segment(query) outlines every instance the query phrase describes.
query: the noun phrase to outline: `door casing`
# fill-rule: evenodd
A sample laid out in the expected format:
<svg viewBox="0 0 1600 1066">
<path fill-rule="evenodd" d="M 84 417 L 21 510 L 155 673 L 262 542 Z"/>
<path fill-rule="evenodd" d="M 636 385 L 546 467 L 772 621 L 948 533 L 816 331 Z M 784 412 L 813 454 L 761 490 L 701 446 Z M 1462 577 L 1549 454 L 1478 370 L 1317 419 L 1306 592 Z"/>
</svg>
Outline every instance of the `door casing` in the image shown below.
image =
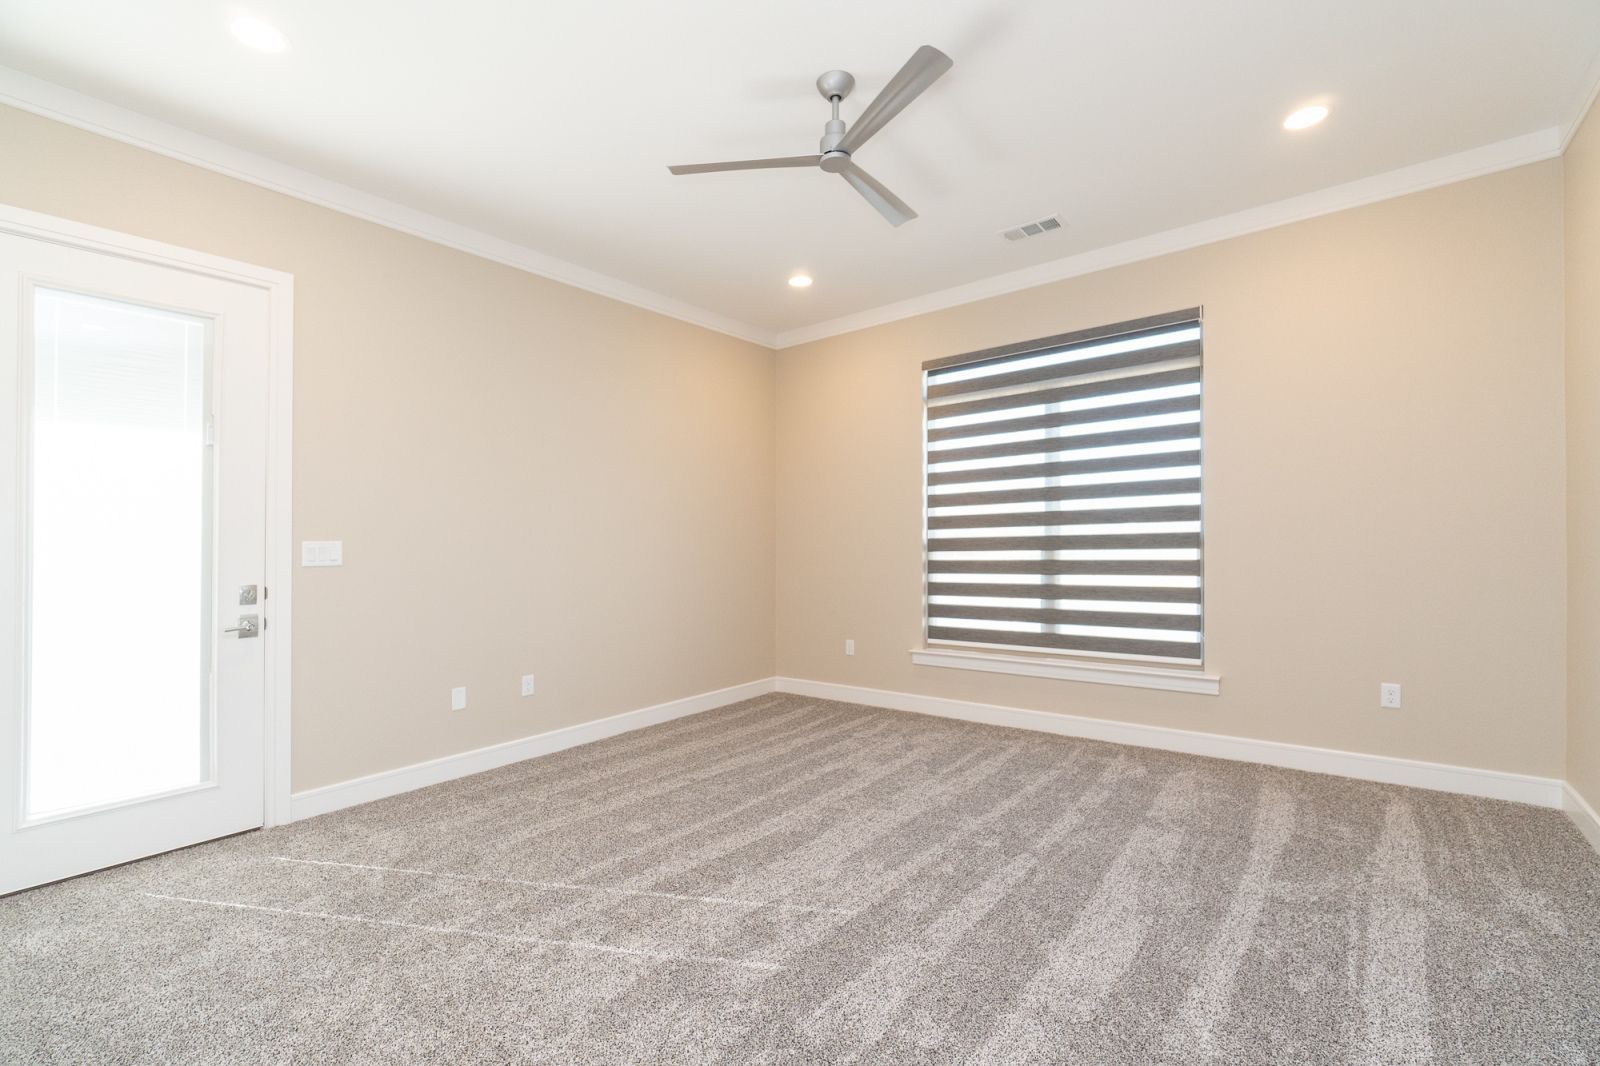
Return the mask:
<svg viewBox="0 0 1600 1066">
<path fill-rule="evenodd" d="M 270 621 L 260 635 L 265 664 L 264 825 L 270 827 L 291 821 L 292 576 L 294 571 L 292 496 L 293 280 L 291 274 L 0 203 L 0 232 L 190 272 L 263 289 L 269 301 L 267 452 L 266 473 L 265 585 L 269 595 L 262 612 Z"/>
</svg>

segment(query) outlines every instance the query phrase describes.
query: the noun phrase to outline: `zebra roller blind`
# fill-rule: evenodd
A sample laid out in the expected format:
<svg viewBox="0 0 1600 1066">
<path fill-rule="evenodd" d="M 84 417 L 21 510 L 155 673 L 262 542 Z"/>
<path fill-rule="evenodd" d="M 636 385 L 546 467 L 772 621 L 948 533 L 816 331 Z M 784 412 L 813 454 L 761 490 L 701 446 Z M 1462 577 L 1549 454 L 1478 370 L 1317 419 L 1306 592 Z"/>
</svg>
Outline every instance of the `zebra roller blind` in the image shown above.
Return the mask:
<svg viewBox="0 0 1600 1066">
<path fill-rule="evenodd" d="M 924 363 L 926 418 L 926 636 L 929 643 L 972 645 L 1197 664 L 1202 660 L 1201 390 L 1202 348 L 1200 310 L 1191 310 Z"/>
</svg>

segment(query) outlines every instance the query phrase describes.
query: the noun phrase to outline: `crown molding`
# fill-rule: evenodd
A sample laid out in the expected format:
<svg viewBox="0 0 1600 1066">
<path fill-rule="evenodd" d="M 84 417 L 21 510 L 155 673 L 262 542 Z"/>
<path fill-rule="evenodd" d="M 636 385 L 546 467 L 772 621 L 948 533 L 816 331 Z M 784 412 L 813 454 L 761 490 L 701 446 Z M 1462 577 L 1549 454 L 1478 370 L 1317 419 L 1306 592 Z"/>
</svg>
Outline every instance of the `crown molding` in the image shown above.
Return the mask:
<svg viewBox="0 0 1600 1066">
<path fill-rule="evenodd" d="M 1600 53 L 1597 53 L 1586 74 L 1583 91 L 1574 110 L 1573 116 L 1562 129 L 1561 150 L 1563 154 L 1582 126 L 1597 97 L 1600 97 Z"/>
<path fill-rule="evenodd" d="M 1564 151 L 1600 91 L 1600 59 L 1596 57 L 1577 115 L 1567 124 L 1294 197 L 786 331 L 776 331 L 726 316 L 291 166 L 1 65 L 0 103 L 580 289 L 767 347 L 782 349 L 1180 251 L 1556 157 Z"/>
<path fill-rule="evenodd" d="M 778 334 L 775 347 L 782 349 L 1237 237 L 1560 156 L 1564 131 L 1552 126 L 1536 132 L 1231 214 L 1092 250 Z"/>
<path fill-rule="evenodd" d="M 0 103 L 439 244 L 630 305 L 768 347 L 774 346 L 774 331 L 734 319 L 343 184 L 0 65 Z"/>
</svg>

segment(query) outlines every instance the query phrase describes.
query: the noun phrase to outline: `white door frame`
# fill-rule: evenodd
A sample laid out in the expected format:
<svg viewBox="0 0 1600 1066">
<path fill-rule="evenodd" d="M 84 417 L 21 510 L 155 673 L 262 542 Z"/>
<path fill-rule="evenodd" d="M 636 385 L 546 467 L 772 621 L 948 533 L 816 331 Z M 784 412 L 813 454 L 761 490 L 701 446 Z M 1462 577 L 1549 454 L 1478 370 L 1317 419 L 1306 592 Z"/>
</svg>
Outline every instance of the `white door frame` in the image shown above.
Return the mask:
<svg viewBox="0 0 1600 1066">
<path fill-rule="evenodd" d="M 264 813 L 266 827 L 291 821 L 291 678 L 293 546 L 292 515 L 292 459 L 293 275 L 274 270 L 0 203 L 0 232 L 250 285 L 265 291 L 269 299 L 267 484 L 264 583 L 269 594 L 261 612 L 268 621 L 261 635 L 265 660 Z"/>
</svg>

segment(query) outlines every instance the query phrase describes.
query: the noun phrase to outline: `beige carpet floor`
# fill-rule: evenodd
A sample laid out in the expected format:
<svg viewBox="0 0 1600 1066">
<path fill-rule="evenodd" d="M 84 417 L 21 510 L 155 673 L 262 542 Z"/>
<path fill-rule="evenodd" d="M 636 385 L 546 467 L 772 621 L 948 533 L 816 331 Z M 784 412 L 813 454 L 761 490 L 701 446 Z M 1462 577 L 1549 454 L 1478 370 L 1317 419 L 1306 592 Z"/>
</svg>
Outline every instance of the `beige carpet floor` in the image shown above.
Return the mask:
<svg viewBox="0 0 1600 1066">
<path fill-rule="evenodd" d="M 0 1060 L 13 1063 L 1600 1063 L 1600 859 L 1556 811 L 776 695 L 286 827 L 233 838 L 0 900 Z"/>
</svg>

